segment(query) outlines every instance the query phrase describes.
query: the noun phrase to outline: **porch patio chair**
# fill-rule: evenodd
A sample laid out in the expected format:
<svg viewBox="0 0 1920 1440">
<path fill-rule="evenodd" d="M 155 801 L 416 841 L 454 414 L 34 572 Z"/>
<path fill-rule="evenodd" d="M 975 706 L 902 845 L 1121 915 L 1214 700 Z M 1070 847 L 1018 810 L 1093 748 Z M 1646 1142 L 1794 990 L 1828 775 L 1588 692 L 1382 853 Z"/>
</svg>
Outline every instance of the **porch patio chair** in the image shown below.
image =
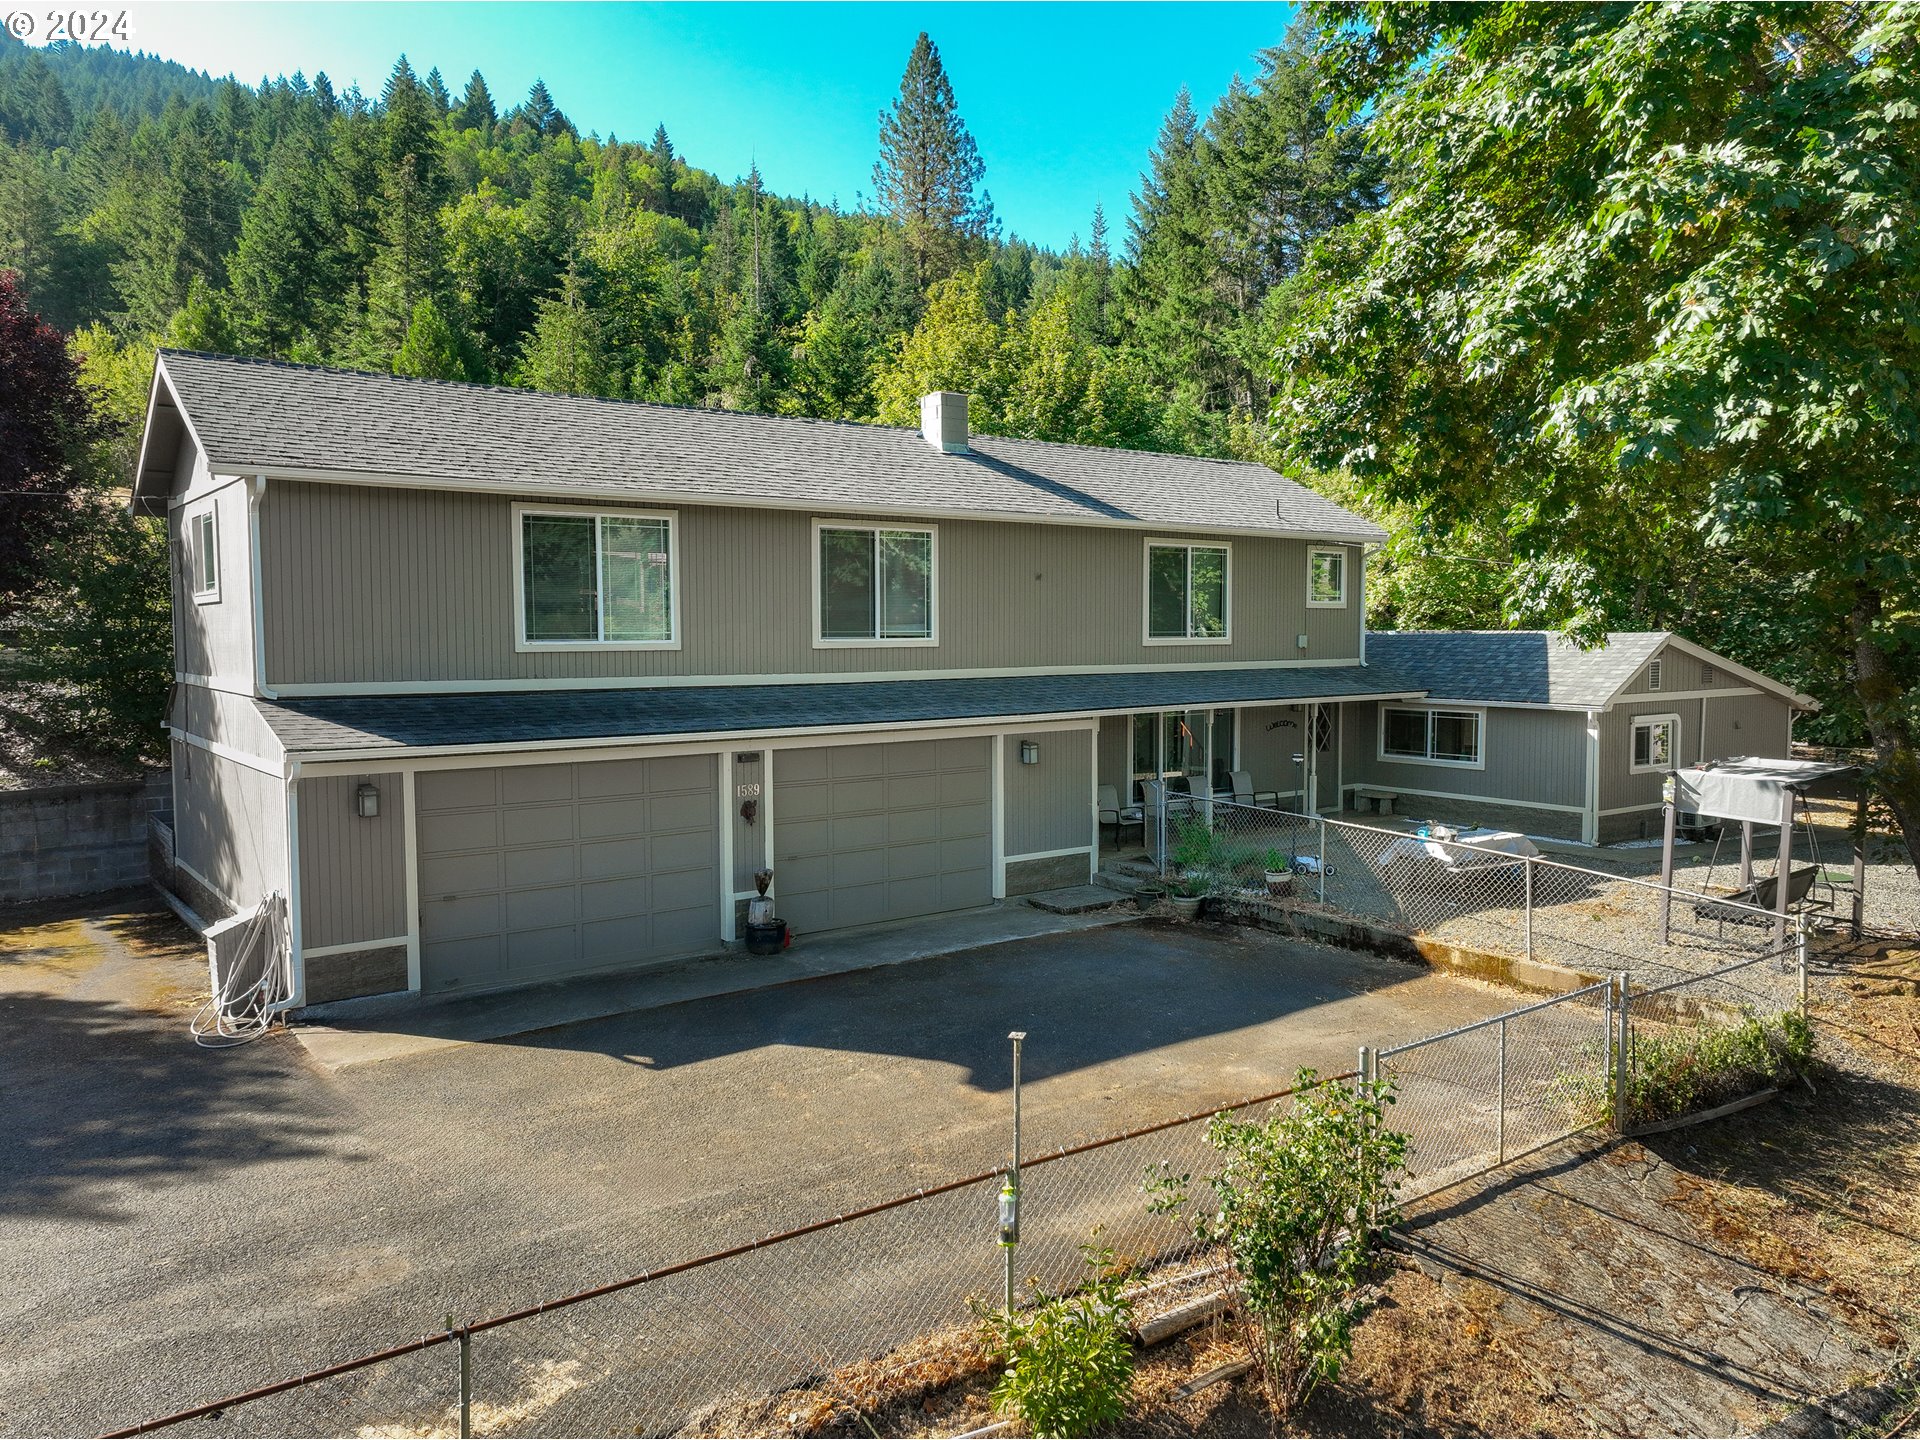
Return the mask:
<svg viewBox="0 0 1920 1440">
<path fill-rule="evenodd" d="M 1271 790 L 1263 791 L 1255 790 L 1250 772 L 1243 770 L 1230 771 L 1231 799 L 1236 804 L 1255 806 L 1265 805 L 1271 808 L 1278 808 L 1279 792 Z"/>
<path fill-rule="evenodd" d="M 1122 807 L 1118 799 L 1117 787 L 1110 785 L 1099 785 L 1096 792 L 1099 825 L 1113 827 L 1113 842 L 1118 846 L 1123 828 L 1135 827 L 1140 830 L 1143 844 L 1145 839 L 1144 808 L 1138 805 Z"/>
</svg>

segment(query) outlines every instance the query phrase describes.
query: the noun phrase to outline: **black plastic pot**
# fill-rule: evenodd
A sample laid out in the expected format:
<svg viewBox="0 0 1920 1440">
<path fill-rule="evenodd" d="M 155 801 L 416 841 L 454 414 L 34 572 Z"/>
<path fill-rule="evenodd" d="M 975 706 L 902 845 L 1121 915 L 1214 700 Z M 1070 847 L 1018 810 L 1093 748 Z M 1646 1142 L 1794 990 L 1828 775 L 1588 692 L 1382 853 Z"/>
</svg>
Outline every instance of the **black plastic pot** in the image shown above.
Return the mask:
<svg viewBox="0 0 1920 1440">
<path fill-rule="evenodd" d="M 758 956 L 770 956 L 781 952 L 789 944 L 788 923 L 782 919 L 776 918 L 766 923 L 748 923 L 745 927 L 745 942 L 748 953 Z"/>
</svg>

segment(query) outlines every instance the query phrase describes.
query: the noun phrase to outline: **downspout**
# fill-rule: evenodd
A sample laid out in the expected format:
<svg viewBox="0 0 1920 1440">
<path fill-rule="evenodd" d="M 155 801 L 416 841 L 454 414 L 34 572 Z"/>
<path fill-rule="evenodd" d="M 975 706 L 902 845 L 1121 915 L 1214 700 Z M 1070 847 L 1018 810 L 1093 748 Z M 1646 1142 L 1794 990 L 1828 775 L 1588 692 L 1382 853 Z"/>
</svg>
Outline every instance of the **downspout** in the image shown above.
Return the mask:
<svg viewBox="0 0 1920 1440">
<path fill-rule="evenodd" d="M 1599 766 L 1601 711 L 1589 709 L 1587 713 L 1585 806 L 1582 818 L 1582 843 L 1589 846 L 1598 846 L 1599 796 Z"/>
<path fill-rule="evenodd" d="M 1367 664 L 1368 623 L 1366 609 L 1366 567 L 1369 547 L 1362 545 L 1359 549 L 1356 591 L 1359 620 L 1359 663 L 1364 668 Z"/>
<path fill-rule="evenodd" d="M 258 697 L 278 699 L 277 692 L 267 684 L 265 662 L 264 623 L 260 516 L 266 485 L 266 474 L 260 473 L 254 476 L 248 487 L 248 522 L 253 649 L 254 689 Z"/>
<path fill-rule="evenodd" d="M 289 998 L 268 1007 L 267 1014 L 278 1014 L 305 1006 L 305 979 L 302 940 L 298 799 L 297 783 L 301 773 L 301 763 L 296 757 L 288 756 L 285 761 L 284 778 L 285 783 L 288 869 L 287 885 Z"/>
</svg>

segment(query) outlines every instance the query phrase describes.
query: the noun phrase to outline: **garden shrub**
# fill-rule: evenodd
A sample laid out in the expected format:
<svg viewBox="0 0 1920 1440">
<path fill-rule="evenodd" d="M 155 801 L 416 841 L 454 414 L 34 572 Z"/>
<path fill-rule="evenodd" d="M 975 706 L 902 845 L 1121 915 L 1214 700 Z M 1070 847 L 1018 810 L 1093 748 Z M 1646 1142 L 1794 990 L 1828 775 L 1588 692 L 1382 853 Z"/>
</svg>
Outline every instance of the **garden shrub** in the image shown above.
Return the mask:
<svg viewBox="0 0 1920 1440">
<path fill-rule="evenodd" d="M 1393 1101 L 1391 1081 L 1320 1085 L 1313 1070 L 1299 1071 L 1294 1106 L 1260 1121 L 1240 1121 L 1230 1113 L 1215 1117 L 1208 1127 L 1207 1141 L 1220 1155 L 1219 1169 L 1203 1178 L 1212 1195 L 1212 1207 L 1194 1205 L 1189 1176 L 1149 1174 L 1153 1210 L 1187 1213 L 1196 1236 L 1226 1250 L 1228 1279 L 1267 1398 L 1282 1420 L 1294 1413 L 1320 1383 L 1334 1379 L 1351 1354 L 1360 1294 L 1378 1236 L 1399 1218 L 1395 1186 L 1405 1171 L 1408 1138 L 1385 1125 L 1385 1107 Z"/>
<path fill-rule="evenodd" d="M 1809 1021 L 1797 1011 L 1787 1010 L 1766 1018 L 1750 1013 L 1734 1023 L 1657 1031 L 1634 1030 L 1630 1042 L 1627 1099 L 1629 1127 L 1652 1123 L 1732 1101 L 1766 1087 L 1790 1082 L 1809 1072 L 1813 1062 L 1813 1037 Z"/>
<path fill-rule="evenodd" d="M 1131 1339 L 1132 1307 L 1121 1291 L 1127 1273 L 1116 1265 L 1112 1249 L 1091 1245 L 1082 1247 L 1088 1273 L 1085 1283 L 1072 1294 L 1051 1297 L 1036 1291 L 1037 1304 L 1009 1315 L 996 1313 L 984 1321 L 990 1349 L 1007 1367 L 990 1395 L 996 1410 L 1015 1413 L 1035 1437 L 1077 1437 L 1119 1421 L 1124 1414 L 1136 1358 Z"/>
</svg>

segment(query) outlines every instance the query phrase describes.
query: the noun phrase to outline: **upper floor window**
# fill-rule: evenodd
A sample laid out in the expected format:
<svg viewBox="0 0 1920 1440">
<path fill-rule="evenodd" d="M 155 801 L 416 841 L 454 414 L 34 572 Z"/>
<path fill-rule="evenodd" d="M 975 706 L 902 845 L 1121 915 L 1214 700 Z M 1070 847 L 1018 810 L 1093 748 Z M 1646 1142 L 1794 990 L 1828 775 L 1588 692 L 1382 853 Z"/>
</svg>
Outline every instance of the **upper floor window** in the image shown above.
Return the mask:
<svg viewBox="0 0 1920 1440">
<path fill-rule="evenodd" d="M 1310 548 L 1308 554 L 1308 606 L 1320 608 L 1340 608 L 1346 606 L 1346 552 L 1340 549 Z"/>
<path fill-rule="evenodd" d="M 1679 718 L 1674 715 L 1636 717 L 1632 724 L 1630 769 L 1632 774 L 1675 769 L 1679 737 Z"/>
<path fill-rule="evenodd" d="M 189 515 L 186 521 L 187 549 L 192 581 L 192 593 L 197 602 L 218 601 L 220 589 L 219 556 L 217 538 L 217 518 L 213 506 Z"/>
<path fill-rule="evenodd" d="M 602 645 L 629 648 L 677 647 L 677 564 L 675 522 L 671 514 L 625 511 L 539 510 L 516 506 L 516 545 L 519 574 L 520 645 Z"/>
<path fill-rule="evenodd" d="M 816 522 L 815 644 L 934 645 L 936 641 L 935 527 L 888 527 Z"/>
<path fill-rule="evenodd" d="M 1382 707 L 1380 750 L 1381 759 L 1477 768 L 1484 766 L 1482 741 L 1483 713 L 1475 710 L 1431 709 L 1388 705 Z"/>
<path fill-rule="evenodd" d="M 1146 550 L 1146 643 L 1226 643 L 1230 637 L 1229 590 L 1230 547 L 1211 545 L 1149 540 Z"/>
</svg>

